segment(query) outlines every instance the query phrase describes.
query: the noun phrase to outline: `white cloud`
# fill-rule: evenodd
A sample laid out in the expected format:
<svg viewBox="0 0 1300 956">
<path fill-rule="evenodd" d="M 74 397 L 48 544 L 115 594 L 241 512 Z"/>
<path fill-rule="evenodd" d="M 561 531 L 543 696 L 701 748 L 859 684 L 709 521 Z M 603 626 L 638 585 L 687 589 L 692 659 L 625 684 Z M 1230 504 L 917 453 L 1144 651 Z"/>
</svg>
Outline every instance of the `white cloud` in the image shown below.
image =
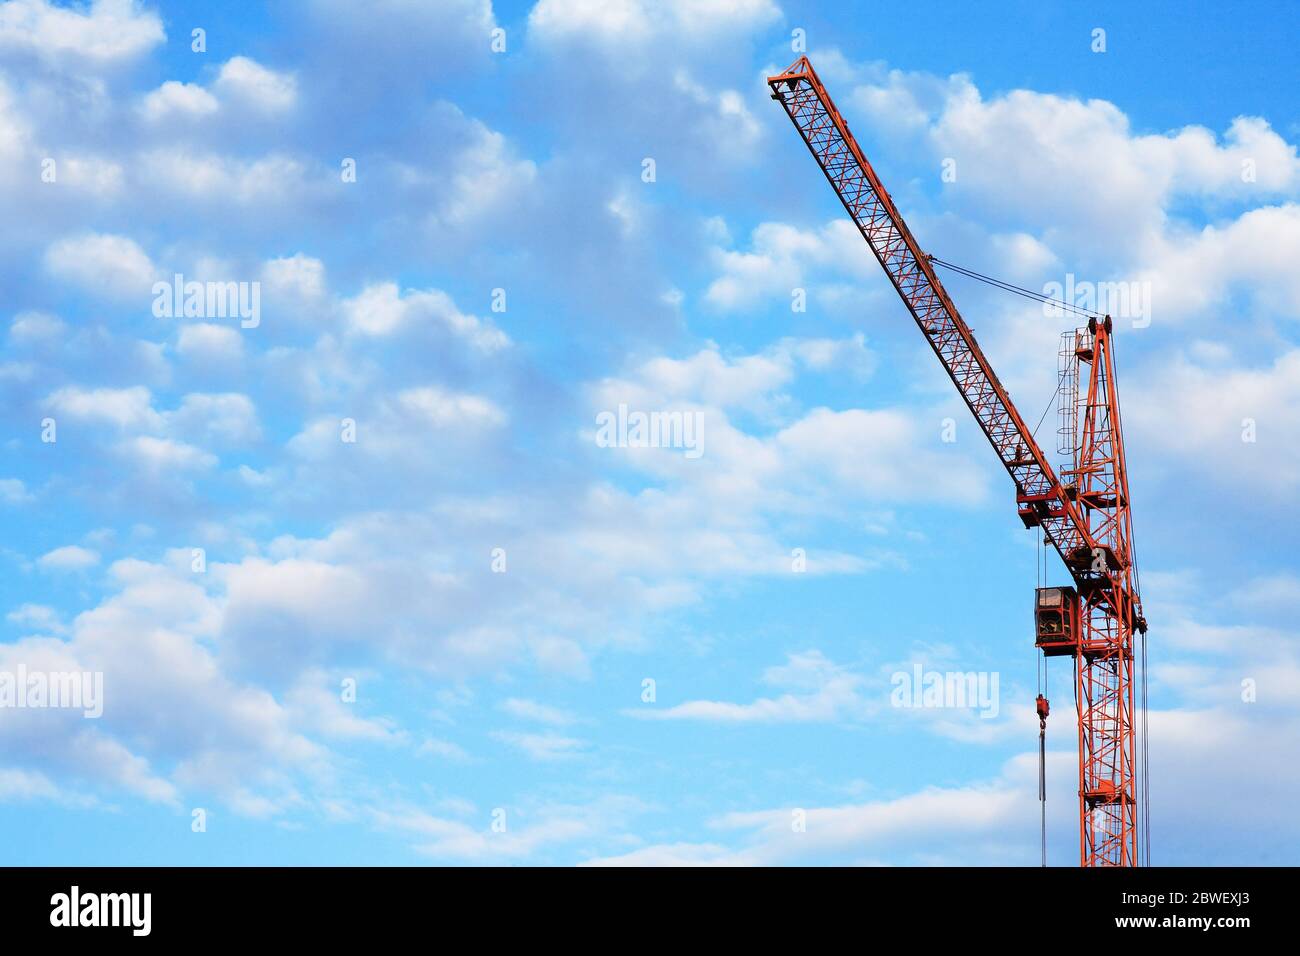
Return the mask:
<svg viewBox="0 0 1300 956">
<path fill-rule="evenodd" d="M 804 829 L 796 831 L 791 825 L 795 808 L 725 813 L 709 822 L 714 829 L 742 833 L 742 846 L 679 843 L 645 847 L 626 855 L 591 859 L 588 865 L 776 865 L 814 862 L 859 865 L 895 860 L 912 865 L 948 865 L 977 862 L 983 865 L 1026 864 L 1037 850 L 1036 833 L 1023 826 L 1036 805 L 1036 753 L 1008 760 L 999 779 L 967 786 L 933 787 L 895 798 L 846 805 L 797 808 L 803 813 Z M 1055 783 L 1069 778 L 1075 757 L 1063 752 L 1048 752 L 1048 780 Z M 1077 802 L 1049 802 L 1049 826 L 1065 828 L 1067 813 L 1077 812 Z"/>
<path fill-rule="evenodd" d="M 401 331 L 433 324 L 445 329 L 480 351 L 491 353 L 505 347 L 510 341 L 505 334 L 484 320 L 461 312 L 447 294 L 439 290 L 409 290 L 403 295 L 395 283 L 387 282 L 369 286 L 356 296 L 343 301 L 344 313 L 352 330 L 363 335 L 384 336 Z"/>
<path fill-rule="evenodd" d="M 248 396 L 238 393 L 206 394 L 192 393 L 184 396 L 180 408 L 165 415 L 168 427 L 176 434 L 198 442 L 228 445 L 245 445 L 260 439 L 261 432 L 254 405 Z"/>
<path fill-rule="evenodd" d="M 126 181 L 126 173 L 122 164 L 98 155 L 68 153 L 59 157 L 56 169 L 59 182 L 72 189 L 95 198 L 108 199 L 115 198 L 121 191 Z"/>
<path fill-rule="evenodd" d="M 119 389 L 85 389 L 78 386 L 65 386 L 47 397 L 44 402 L 57 419 L 67 419 L 76 424 L 110 426 L 117 432 L 134 434 L 117 442 L 115 449 L 145 471 L 157 475 L 208 469 L 216 464 L 217 458 L 194 443 L 234 447 L 245 446 L 260 439 L 261 431 L 252 401 L 241 393 L 188 393 L 175 410 L 161 412 L 153 409 L 151 392 L 142 386 Z"/>
<path fill-rule="evenodd" d="M 322 659 L 328 643 L 343 644 L 360 640 L 364 634 L 374 636 L 374 621 L 366 622 L 377 592 L 369 591 L 366 569 L 333 565 L 323 561 L 298 558 L 274 561 L 252 556 L 239 563 L 214 569 L 225 587 L 228 602 L 222 625 L 228 636 L 225 649 L 236 665 L 260 670 L 288 664 L 292 673 L 313 664 L 305 654 L 291 664 L 283 658 L 287 652 L 313 644 L 314 658 Z M 281 632 L 285 622 L 293 622 L 292 632 Z M 269 641 L 265 629 L 279 639 Z"/>
<path fill-rule="evenodd" d="M 1296 149 L 1259 117 L 1238 116 L 1220 137 L 1201 125 L 1152 134 L 1135 130 L 1126 114 L 1112 102 L 1018 90 L 985 99 L 969 77 L 879 71 L 873 67 L 861 71 L 875 76 L 854 88 L 847 101 L 914 155 L 920 138 L 935 162 L 952 160 L 956 178 L 944 185 L 943 204 L 949 211 L 964 210 L 994 227 L 1007 222 L 1042 234 L 1035 267 L 1019 258 L 1036 286 L 1053 259 L 1084 264 L 1093 274 L 1078 276 L 1089 281 L 1151 281 L 1154 320 L 1174 322 L 1220 314 L 1228 294 L 1239 289 L 1256 303 L 1287 315 L 1297 315 L 1295 270 L 1289 267 L 1300 251 L 1293 205 L 1250 209 L 1236 220 L 1194 231 L 1171 212 L 1176 201 L 1259 204 L 1300 193 L 1300 160 Z M 1012 250 L 994 248 L 1004 260 Z M 1119 220 L 1127 224 L 1119 233 L 1112 226 Z"/>
<path fill-rule="evenodd" d="M 762 135 L 763 127 L 751 112 L 742 94 L 733 89 L 711 90 L 694 80 L 686 68 L 679 68 L 673 72 L 673 94 L 695 112 L 698 131 L 732 157 L 746 158 L 752 155 Z"/>
<path fill-rule="evenodd" d="M 500 706 L 503 711 L 520 719 L 558 726 L 563 726 L 571 724 L 575 721 L 575 717 L 566 711 L 530 700 L 521 698 L 511 698 L 502 702 Z"/>
<path fill-rule="evenodd" d="M 574 2 L 555 2 L 540 0 L 529 14 L 529 28 L 539 36 L 553 38 L 569 35 L 584 34 L 610 40 L 625 38 L 634 39 L 644 36 L 650 29 L 649 10 L 636 0 L 617 0 L 611 3 L 598 0 L 578 0 Z"/>
<path fill-rule="evenodd" d="M 793 690 L 774 698 L 761 698 L 745 704 L 705 700 L 688 701 L 665 709 L 647 706 L 625 710 L 624 714 L 637 718 L 661 720 L 696 720 L 729 723 L 754 723 L 821 722 L 860 718 L 872 709 L 862 695 L 863 679 L 815 650 L 789 655 L 785 665 L 768 669 L 763 676 L 764 683 Z"/>
<path fill-rule="evenodd" d="M 1140 449 L 1147 467 L 1168 468 L 1182 481 L 1194 474 L 1278 494 L 1300 487 L 1300 448 L 1294 440 L 1294 423 L 1300 420 L 1300 349 L 1279 354 L 1272 364 L 1254 368 L 1199 361 L 1185 355 L 1161 356 L 1155 366 L 1134 377 L 1124 395 L 1125 422 L 1131 447 Z"/>
<path fill-rule="evenodd" d="M 325 672 L 317 670 L 304 674 L 285 696 L 285 705 L 296 725 L 313 730 L 330 739 L 341 740 L 360 740 L 384 743 L 397 743 L 405 738 L 392 719 L 381 717 L 365 718 L 358 711 L 361 707 L 359 700 L 345 703 L 342 697 L 341 682 Z"/>
<path fill-rule="evenodd" d="M 986 99 L 969 77 L 885 71 L 876 66 L 845 68 L 844 83 L 857 83 L 846 98 L 848 112 L 863 114 L 882 142 L 878 149 L 928 153 L 931 163 L 952 161 L 955 178 L 942 186 L 948 242 L 968 246 L 981 240 L 963 236 L 962 213 L 994 230 L 1009 226 L 1017 230 L 1015 244 L 995 235 L 984 238 L 999 264 L 987 270 L 1040 287 L 1045 280 L 1064 281 L 1063 266 L 1083 282 L 1150 282 L 1150 315 L 1157 324 L 1216 320 L 1227 310 L 1297 317 L 1297 276 L 1291 265 L 1300 253 L 1300 219 L 1293 200 L 1300 194 L 1300 154 L 1261 117 L 1238 116 L 1221 135 L 1199 125 L 1162 132 L 1143 132 L 1113 103 L 1018 89 Z M 722 308 L 744 305 L 778 293 L 799 274 L 799 245 L 787 240 L 780 246 L 727 255 L 722 276 L 710 290 L 710 300 Z M 1225 221 L 1222 210 L 1235 210 Z"/>
<path fill-rule="evenodd" d="M 137 300 L 145 306 L 152 300 L 151 287 L 159 272 L 144 251 L 132 240 L 124 236 L 88 233 L 82 236 L 58 240 L 46 250 L 45 267 L 53 277 L 75 283 L 90 293 L 108 293 L 124 300 Z"/>
<path fill-rule="evenodd" d="M 862 379 L 874 371 L 875 359 L 867 347 L 865 337 L 862 333 L 858 333 L 845 339 L 820 338 L 816 339 L 783 339 L 780 347 L 788 350 L 808 368 L 815 371 L 845 370 Z"/>
<path fill-rule="evenodd" d="M 454 394 L 433 386 L 404 390 L 397 397 L 397 404 L 416 419 L 439 428 L 468 425 L 475 426 L 496 426 L 505 423 L 505 413 L 493 403 L 478 396 L 461 394 Z"/>
<path fill-rule="evenodd" d="M 863 279 L 876 264 L 860 233 L 846 218 L 828 222 L 819 232 L 808 232 L 780 222 L 765 222 L 754 228 L 751 238 L 751 251 L 746 252 L 717 248 L 712 253 L 719 275 L 706 289 L 705 300 L 716 308 L 732 311 L 750 308 L 765 301 L 780 300 L 789 305 L 795 289 L 803 289 L 811 298 L 818 290 L 811 281 L 814 270 L 824 270 L 855 281 Z"/>
<path fill-rule="evenodd" d="M 664 356 L 648 360 L 638 368 L 633 383 L 609 378 L 597 390 L 605 404 L 618 404 L 612 400 L 621 395 L 626 401 L 631 390 L 643 390 L 653 396 L 656 404 L 697 400 L 720 408 L 755 407 L 775 391 L 791 383 L 793 370 L 786 356 L 778 354 L 756 354 L 725 357 L 715 349 L 706 349 L 680 360 Z M 644 401 L 637 398 L 636 403 L 640 408 Z"/>
<path fill-rule="evenodd" d="M 355 422 L 356 441 L 343 443 L 340 416 L 323 416 L 312 419 L 288 443 L 289 452 L 305 461 L 355 461 L 358 455 L 389 470 L 399 460 L 411 469 L 434 469 L 443 462 L 446 449 L 433 447 L 424 438 L 430 430 L 438 430 L 441 440 L 452 438 L 470 443 L 498 432 L 506 421 L 505 412 L 491 400 L 477 395 L 451 392 L 435 385 L 402 390 L 397 395 L 376 397 L 373 408 L 364 412 L 354 409 L 349 417 Z"/>
<path fill-rule="evenodd" d="M 591 677 L 591 668 L 589 659 L 581 644 L 573 639 L 549 635 L 537 635 L 530 642 L 530 648 L 533 658 L 540 670 L 546 673 L 585 680 Z"/>
<path fill-rule="evenodd" d="M 174 784 L 155 773 L 146 759 L 132 752 L 121 742 L 105 735 L 96 728 L 75 733 L 69 742 L 69 758 L 85 775 L 132 793 L 150 802 L 175 805 L 180 791 Z"/>
<path fill-rule="evenodd" d="M 936 413 L 932 425 L 899 409 L 834 411 L 820 407 L 800 416 L 784 388 L 798 367 L 822 366 L 836 352 L 861 374 L 865 348 L 852 340 L 834 347 L 820 341 L 783 340 L 762 355 L 722 357 L 713 348 L 684 359 L 657 358 L 641 364 L 628 377 L 603 380 L 590 389 L 592 416 L 625 405 L 641 411 L 672 410 L 701 416 L 702 455 L 691 461 L 677 448 L 612 448 L 601 452 L 656 482 L 634 496 L 604 487 L 589 494 L 590 518 L 573 538 L 595 564 L 658 577 L 665 599 L 690 575 L 719 573 L 782 574 L 790 572 L 790 547 L 772 536 L 783 520 L 817 514 L 836 501 L 836 520 L 843 520 L 845 507 L 869 507 L 885 501 L 930 499 L 965 505 L 983 498 L 987 475 L 953 446 L 940 443 L 940 418 Z M 811 573 L 859 572 L 893 559 L 887 552 L 848 554 L 804 542 Z M 764 421 L 757 432 L 744 431 L 730 420 L 722 405 L 760 413 Z M 583 431 L 594 445 L 595 427 Z"/>
<path fill-rule="evenodd" d="M 532 760 L 543 762 L 571 759 L 581 755 L 588 746 L 584 741 L 554 733 L 525 733 L 505 731 L 497 731 L 490 734 L 493 738 L 522 751 Z"/>
<path fill-rule="evenodd" d="M 287 155 L 273 154 L 256 159 L 245 160 L 210 152 L 193 151 L 183 147 L 149 150 L 139 156 L 141 179 L 164 191 L 200 200 L 224 204 L 232 201 L 241 204 L 260 203 L 285 204 L 298 194 L 308 172 L 301 161 Z"/>
<path fill-rule="evenodd" d="M 507 808 L 507 829 L 495 833 L 485 820 L 482 826 L 435 816 L 421 809 L 409 807 L 375 808 L 371 812 L 375 824 L 382 829 L 400 832 L 417 841 L 416 850 L 435 859 L 445 858 L 478 862 L 496 859 L 520 859 L 529 857 L 548 847 L 596 837 L 627 811 L 618 802 L 609 800 L 589 806 L 560 806 L 544 807 L 520 820 L 518 816 L 512 819 Z"/>
<path fill-rule="evenodd" d="M 846 370 L 859 379 L 869 374 L 875 359 L 867 348 L 864 336 L 860 333 L 846 339 L 783 338 L 761 353 L 725 355 L 712 345 L 684 358 L 661 356 L 645 360 L 627 377 L 607 377 L 592 389 L 596 406 L 611 409 L 623 401 L 643 410 L 681 404 L 702 404 L 718 409 L 738 409 L 757 412 L 770 412 L 785 401 L 784 389 L 793 385 L 800 367 L 817 372 Z"/>
<path fill-rule="evenodd" d="M 295 299 L 300 302 L 311 302 L 322 298 L 325 293 L 325 268 L 321 260 L 299 252 L 291 256 L 269 260 L 263 266 L 262 281 L 269 296 L 277 294 Z"/>
<path fill-rule="evenodd" d="M 625 867 L 711 867 L 752 865 L 757 862 L 745 854 L 716 843 L 698 844 L 684 843 L 654 845 L 614 856 L 596 858 L 582 862 L 580 866 Z"/>
<path fill-rule="evenodd" d="M 123 430 L 134 429 L 154 430 L 161 426 L 162 417 L 152 409 L 150 391 L 142 386 L 119 389 L 104 388 L 87 390 L 76 386 L 67 386 L 56 391 L 47 398 L 45 404 L 58 416 L 81 422 L 96 424 L 109 424 Z"/>
<path fill-rule="evenodd" d="M 318 776 L 327 766 L 328 754 L 290 726 L 295 716 L 305 716 L 303 706 L 293 713 L 262 689 L 231 682 L 207 643 L 220 627 L 222 605 L 208 597 L 188 566 L 188 550 L 178 552 L 174 564 L 163 566 L 135 560 L 118 561 L 108 569 L 117 592 L 75 618 L 68 641 L 32 637 L 0 646 L 0 669 L 12 670 L 19 660 L 30 669 L 103 673 L 104 713 L 90 730 L 75 712 L 18 713 L 0 724 L 0 733 L 9 761 L 31 773 L 56 773 L 97 789 L 121 790 L 151 801 L 174 804 L 185 787 L 223 796 L 236 812 L 267 814 L 293 804 L 292 788 L 284 786 L 284 774 L 307 770 Z M 347 729 L 325 721 L 334 730 Z"/>
<path fill-rule="evenodd" d="M 196 362 L 234 363 L 242 359 L 244 352 L 244 340 L 240 332 L 228 325 L 200 322 L 193 322 L 179 326 L 177 350 L 180 355 Z"/>
<path fill-rule="evenodd" d="M 447 175 L 438 178 L 447 184 L 440 203 L 441 217 L 451 225 L 464 225 L 502 210 L 512 210 L 537 178 L 537 166 L 530 160 L 517 158 L 506 137 L 476 121 L 470 123 L 471 139 L 456 156 L 454 169 Z"/>
<path fill-rule="evenodd" d="M 56 316 L 41 312 L 27 311 L 15 316 L 10 326 L 9 337 L 16 344 L 30 345 L 55 343 L 67 335 L 67 325 Z"/>
<path fill-rule="evenodd" d="M 18 108 L 16 97 L 3 77 L 0 77 L 0 157 L 11 163 L 17 163 L 30 147 L 31 131 L 29 121 Z"/>
<path fill-rule="evenodd" d="M 24 504 L 35 500 L 35 496 L 28 491 L 23 481 L 16 479 L 0 479 L 0 501 L 11 505 Z"/>
<path fill-rule="evenodd" d="M 953 92 L 931 129 L 937 154 L 957 160 L 957 179 L 949 193 L 958 197 L 971 191 L 991 202 L 1003 203 L 1023 219 L 1060 229 L 1083 226 L 1102 228 L 1123 216 L 1130 224 L 1127 241 L 1142 240 L 1159 224 L 1164 203 L 1176 194 L 1265 195 L 1295 189 L 1300 183 L 1300 165 L 1295 151 L 1260 119 L 1239 118 L 1230 126 L 1222 145 L 1203 127 L 1189 127 L 1167 134 L 1135 134 L 1126 115 L 1112 103 L 1017 90 L 986 101 L 969 82 Z M 1257 163 L 1257 180 L 1250 184 L 1243 179 L 1243 160 Z M 1006 143 L 1016 143 L 1015 151 L 1006 150 Z"/>
<path fill-rule="evenodd" d="M 610 52 L 624 51 L 653 39 L 676 35 L 713 37 L 726 31 L 749 29 L 768 24 L 780 16 L 780 9 L 770 0 L 667 0 L 663 3 L 644 0 L 540 0 L 528 14 L 529 35 L 549 44 L 580 39 L 597 43 Z"/>
<path fill-rule="evenodd" d="M 437 738 L 425 738 L 416 749 L 416 753 L 421 756 L 431 756 L 456 761 L 464 761 L 468 759 L 468 755 L 458 744 Z"/>
<path fill-rule="evenodd" d="M 251 488 L 261 488 L 269 486 L 274 481 L 270 474 L 264 472 L 260 472 L 246 465 L 240 465 L 237 471 L 241 479 Z"/>
<path fill-rule="evenodd" d="M 155 122 L 179 116 L 190 118 L 200 118 L 215 113 L 219 106 L 217 99 L 206 89 L 200 85 L 169 80 L 145 96 L 141 103 L 141 112 L 148 121 Z"/>
<path fill-rule="evenodd" d="M 37 54 L 45 59 L 100 66 L 133 59 L 163 41 L 165 37 L 161 21 L 157 13 L 143 9 L 133 0 L 91 0 L 89 7 L 72 8 L 56 5 L 45 0 L 8 0 L 0 5 L 0 50 L 20 50 Z"/>
<path fill-rule="evenodd" d="M 216 466 L 218 460 L 214 455 L 187 443 L 153 436 L 137 436 L 121 443 L 118 447 L 123 456 L 146 472 L 155 476 L 175 475 L 181 473 L 207 470 Z"/>
<path fill-rule="evenodd" d="M 887 499 L 928 498 L 967 504 L 983 500 L 987 489 L 985 473 L 958 456 L 940 450 L 938 420 L 927 430 L 915 417 L 898 410 L 874 410 L 852 409 L 838 412 L 820 407 L 778 434 L 776 444 L 805 475 L 830 477 L 838 488 L 859 487 L 872 496 Z M 928 433 L 936 437 L 933 445 L 926 442 L 921 436 Z"/>
<path fill-rule="evenodd" d="M 72 571 L 83 570 L 97 565 L 100 559 L 98 553 L 89 549 L 75 545 L 68 545 L 53 550 L 45 554 L 38 559 L 37 563 L 43 570 L 62 571 Z"/>
<path fill-rule="evenodd" d="M 22 605 L 17 609 L 6 614 L 6 620 L 24 627 L 31 627 L 47 633 L 62 633 L 65 629 L 58 612 L 49 606 L 27 603 Z"/>
<path fill-rule="evenodd" d="M 236 56 L 224 63 L 213 86 L 220 96 L 247 104 L 260 111 L 268 113 L 281 113 L 291 108 L 297 100 L 297 82 L 293 75 L 274 71 L 246 57 Z"/>
<path fill-rule="evenodd" d="M 0 767 L 0 802 L 21 801 L 53 801 L 57 803 L 67 803 L 65 795 L 54 782 L 42 773 Z"/>
<path fill-rule="evenodd" d="M 1254 208 L 1223 225 L 1208 225 L 1198 231 L 1172 227 L 1146 244 L 1138 258 L 1133 278 L 1151 280 L 1151 321 L 1181 323 L 1193 317 L 1217 317 L 1234 307 L 1229 297 L 1240 292 L 1248 303 L 1264 313 L 1300 319 L 1300 271 L 1293 267 L 1300 258 L 1300 205 L 1290 204 Z"/>
<path fill-rule="evenodd" d="M 1241 606 L 1253 609 L 1261 607 L 1272 608 L 1300 608 L 1300 576 L 1287 572 L 1279 572 L 1252 580 L 1231 592 L 1231 600 Z"/>
</svg>

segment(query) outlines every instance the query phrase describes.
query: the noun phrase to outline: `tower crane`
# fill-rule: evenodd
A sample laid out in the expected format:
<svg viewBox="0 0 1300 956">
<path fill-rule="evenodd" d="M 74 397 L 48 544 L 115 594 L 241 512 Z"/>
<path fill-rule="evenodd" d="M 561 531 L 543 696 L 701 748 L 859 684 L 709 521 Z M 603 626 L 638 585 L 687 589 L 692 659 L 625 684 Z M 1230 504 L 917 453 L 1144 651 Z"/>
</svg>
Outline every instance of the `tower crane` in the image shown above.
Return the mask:
<svg viewBox="0 0 1300 956">
<path fill-rule="evenodd" d="M 1086 327 L 1067 333 L 1060 379 L 1065 391 L 1060 406 L 1071 459 L 1059 476 L 1022 418 L 939 279 L 935 267 L 951 265 L 924 253 L 806 57 L 801 57 L 785 71 L 767 79 L 774 100 L 780 102 L 964 400 L 1014 483 L 1018 515 L 1027 529 L 1037 528 L 1059 555 L 1074 581 L 1071 586 L 1037 588 L 1034 605 L 1035 644 L 1045 657 L 1068 657 L 1072 660 L 1079 746 L 1080 859 L 1082 867 L 1139 865 L 1139 785 L 1145 788 L 1145 772 L 1139 777 L 1135 703 L 1134 638 L 1148 631 L 1139 596 L 1110 316 L 1091 316 Z M 1049 701 L 1040 693 L 1035 705 L 1040 722 L 1040 761 Z"/>
</svg>

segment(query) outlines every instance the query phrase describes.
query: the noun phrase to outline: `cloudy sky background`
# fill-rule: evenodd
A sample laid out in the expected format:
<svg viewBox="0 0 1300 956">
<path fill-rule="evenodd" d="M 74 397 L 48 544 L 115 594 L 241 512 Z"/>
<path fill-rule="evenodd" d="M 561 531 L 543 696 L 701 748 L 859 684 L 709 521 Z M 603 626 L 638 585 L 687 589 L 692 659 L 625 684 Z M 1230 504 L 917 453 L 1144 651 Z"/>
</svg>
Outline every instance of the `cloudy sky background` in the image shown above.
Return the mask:
<svg viewBox="0 0 1300 956">
<path fill-rule="evenodd" d="M 1292 544 L 1300 471 L 1300 173 L 1295 10 L 1264 3 L 1253 16 L 1171 3 L 1088 11 L 1011 2 L 995 13 L 937 2 L 843 12 L 769 0 L 529 3 L 303 0 L 263 5 L 0 2 L 0 521 L 0 669 L 102 670 L 107 701 L 98 722 L 67 711 L 0 710 L 0 860 L 9 863 L 1036 863 L 1035 663 L 1029 616 L 1036 553 L 992 453 L 762 79 L 792 62 L 791 31 L 805 30 L 809 54 L 926 251 L 1030 287 L 1076 279 L 1151 283 L 1151 324 L 1119 323 L 1117 343 L 1150 648 L 1153 853 L 1156 863 L 1294 863 L 1299 858 L 1300 566 Z M 1026 418 L 1036 420 L 1053 394 L 1061 318 L 955 277 L 948 286 Z M 1076 752 L 1066 670 L 1051 672 L 1049 846 L 1054 863 L 1077 860 Z M 705 454 L 596 447 L 595 415 L 619 404 L 700 412 Z M 914 666 L 1000 674 L 1000 713 L 890 708 L 890 674 Z M 179 272 L 194 280 L 261 282 L 262 323 L 154 317 L 152 284 Z M 792 289 L 807 289 L 807 313 L 791 313 Z M 341 419 L 357 421 L 356 443 L 340 441 Z"/>
</svg>

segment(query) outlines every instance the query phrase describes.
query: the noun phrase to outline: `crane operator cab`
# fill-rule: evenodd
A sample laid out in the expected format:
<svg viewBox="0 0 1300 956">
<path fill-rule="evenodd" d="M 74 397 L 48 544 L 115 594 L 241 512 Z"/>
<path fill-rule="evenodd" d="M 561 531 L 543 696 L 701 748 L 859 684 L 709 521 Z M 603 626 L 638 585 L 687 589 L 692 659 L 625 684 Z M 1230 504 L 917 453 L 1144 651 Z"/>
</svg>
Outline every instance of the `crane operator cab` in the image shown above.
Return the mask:
<svg viewBox="0 0 1300 956">
<path fill-rule="evenodd" d="M 1071 587 L 1036 588 L 1035 613 L 1036 646 L 1041 649 L 1046 657 L 1061 656 L 1074 656 L 1077 652 L 1079 636 L 1079 601 L 1077 592 Z"/>
</svg>

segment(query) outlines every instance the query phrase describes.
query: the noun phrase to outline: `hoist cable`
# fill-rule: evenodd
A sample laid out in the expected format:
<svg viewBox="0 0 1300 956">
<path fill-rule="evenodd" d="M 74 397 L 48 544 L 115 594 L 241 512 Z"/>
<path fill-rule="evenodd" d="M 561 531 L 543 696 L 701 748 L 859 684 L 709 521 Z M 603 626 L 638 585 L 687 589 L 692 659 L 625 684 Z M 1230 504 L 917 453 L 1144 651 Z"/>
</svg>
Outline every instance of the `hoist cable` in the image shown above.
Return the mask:
<svg viewBox="0 0 1300 956">
<path fill-rule="evenodd" d="M 1039 777 L 1040 817 L 1041 863 L 1043 867 L 1047 867 L 1046 826 L 1046 793 L 1045 770 L 1045 721 L 1040 717 Z"/>
<path fill-rule="evenodd" d="M 1148 711 L 1147 646 L 1146 634 L 1140 634 L 1141 645 L 1141 686 L 1142 708 L 1141 714 L 1142 742 L 1141 766 L 1142 774 L 1142 804 L 1144 857 L 1146 866 L 1150 866 L 1150 815 Z"/>
<path fill-rule="evenodd" d="M 926 256 L 929 261 L 959 274 L 988 284 L 1003 291 L 1043 303 L 1052 305 L 1069 312 L 1088 318 L 1102 319 L 1102 315 L 1078 307 L 1066 301 L 1014 285 L 946 261 L 931 255 Z"/>
<path fill-rule="evenodd" d="M 1036 437 L 1037 431 L 1042 425 L 1055 403 L 1061 391 L 1064 381 L 1062 377 L 1058 376 L 1058 384 L 1055 392 L 1049 402 L 1033 431 L 1030 437 Z"/>
</svg>

